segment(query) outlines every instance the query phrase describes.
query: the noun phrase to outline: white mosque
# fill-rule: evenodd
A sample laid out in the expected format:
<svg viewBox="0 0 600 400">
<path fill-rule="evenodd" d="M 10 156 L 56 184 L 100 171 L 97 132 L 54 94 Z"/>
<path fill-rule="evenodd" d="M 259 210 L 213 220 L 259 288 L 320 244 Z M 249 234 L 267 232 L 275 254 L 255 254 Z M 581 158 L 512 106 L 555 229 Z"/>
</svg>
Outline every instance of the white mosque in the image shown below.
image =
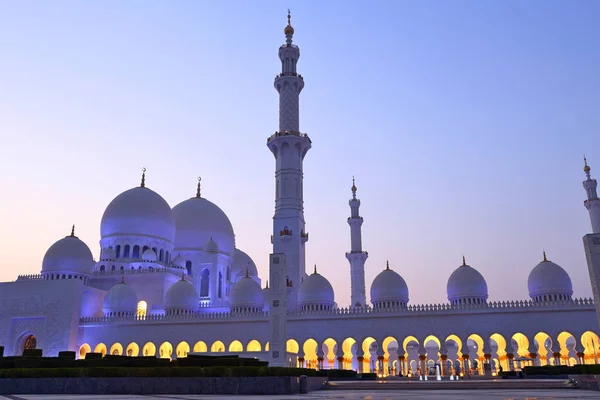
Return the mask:
<svg viewBox="0 0 600 400">
<path fill-rule="evenodd" d="M 299 96 L 305 81 L 296 69 L 300 51 L 292 41 L 294 32 L 288 15 L 284 44 L 278 49 L 282 68 L 274 83 L 280 99 L 280 127 L 266 142 L 276 160 L 276 193 L 269 278 L 259 278 L 255 262 L 241 249 L 237 248 L 232 223 L 219 207 L 202 196 L 199 181 L 196 195 L 172 207 L 145 183 L 145 169 L 140 185 L 120 193 L 108 205 L 101 219 L 100 259 L 95 261 L 89 247 L 77 237 L 74 230 L 47 249 L 39 275 L 19 276 L 15 282 L 0 283 L 0 345 L 5 345 L 5 355 L 20 355 L 24 348 L 41 348 L 48 357 L 64 350 L 76 351 L 82 359 L 88 352 L 169 358 L 187 357 L 188 353 L 224 354 L 233 353 L 272 361 L 276 365 L 353 369 L 386 375 L 426 373 L 431 365 L 440 363 L 442 373 L 493 374 L 500 369 L 511 370 L 525 362 L 529 365 L 597 363 L 600 350 L 599 329 L 594 300 L 574 298 L 571 280 L 566 270 L 544 257 L 531 271 L 528 280 L 530 301 L 489 301 L 486 279 L 464 260 L 447 279 L 447 304 L 411 304 L 407 284 L 398 272 L 403 266 L 386 265 L 372 283 L 367 297 L 364 268 L 369 254 L 362 249 L 360 203 L 354 183 L 350 191 L 350 251 L 345 254 L 351 269 L 351 308 L 338 308 L 331 283 L 315 269 L 305 266 L 305 248 L 308 241 L 303 212 L 303 158 L 311 147 L 311 139 L 299 129 Z M 584 186 L 594 234 L 600 233 L 600 201 L 586 161 Z M 600 252 L 600 239 L 594 243 Z"/>
</svg>

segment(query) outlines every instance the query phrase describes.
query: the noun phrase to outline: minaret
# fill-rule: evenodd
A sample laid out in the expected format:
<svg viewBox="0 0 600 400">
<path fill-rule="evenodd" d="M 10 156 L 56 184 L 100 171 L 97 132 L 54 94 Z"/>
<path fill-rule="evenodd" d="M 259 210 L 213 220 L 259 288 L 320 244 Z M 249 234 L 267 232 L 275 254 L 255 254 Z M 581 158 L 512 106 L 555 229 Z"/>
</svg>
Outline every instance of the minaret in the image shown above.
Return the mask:
<svg viewBox="0 0 600 400">
<path fill-rule="evenodd" d="M 597 195 L 597 181 L 591 178 L 590 172 L 591 168 L 588 165 L 584 155 L 584 171 L 586 175 L 586 179 L 583 183 L 588 198 L 583 202 L 589 213 L 592 229 L 592 233 L 584 236 L 583 239 L 586 256 L 596 311 L 598 320 L 600 324 L 600 200 Z"/>
<path fill-rule="evenodd" d="M 291 24 L 291 17 L 288 9 L 288 23 L 284 30 L 286 43 L 279 48 L 279 56 L 282 66 L 282 72 L 275 77 L 274 85 L 279 94 L 279 130 L 267 139 L 267 144 L 276 159 L 276 167 L 275 176 L 276 180 L 275 213 L 273 219 L 273 233 L 272 237 L 273 253 L 286 254 L 290 298 L 288 302 L 289 308 L 296 308 L 298 288 L 302 279 L 305 275 L 305 243 L 308 239 L 308 235 L 305 231 L 305 224 L 303 212 L 303 160 L 311 145 L 311 141 L 306 134 L 300 133 L 299 126 L 299 95 L 304 86 L 303 77 L 296 72 L 296 66 L 300 55 L 298 47 L 292 43 L 294 30 Z"/>
<path fill-rule="evenodd" d="M 587 160 L 584 155 L 584 171 L 586 175 L 586 179 L 583 183 L 583 186 L 586 191 L 587 196 L 587 200 L 584 201 L 584 205 L 589 213 L 593 233 L 600 233 L 600 200 L 597 195 L 597 181 L 594 179 L 592 179 L 590 174 L 591 168 L 587 165 Z"/>
<path fill-rule="evenodd" d="M 349 202 L 351 214 L 347 221 L 350 226 L 351 238 L 351 251 L 346 253 L 346 257 L 350 263 L 351 283 L 351 307 L 364 307 L 366 303 L 365 278 L 365 272 L 364 268 L 365 262 L 368 257 L 368 253 L 362 250 L 362 240 L 361 227 L 363 223 L 363 219 L 359 214 L 360 201 L 356 196 L 357 189 L 355 185 L 355 181 L 353 176 L 353 184 L 351 189 L 352 193 L 352 198 Z"/>
</svg>

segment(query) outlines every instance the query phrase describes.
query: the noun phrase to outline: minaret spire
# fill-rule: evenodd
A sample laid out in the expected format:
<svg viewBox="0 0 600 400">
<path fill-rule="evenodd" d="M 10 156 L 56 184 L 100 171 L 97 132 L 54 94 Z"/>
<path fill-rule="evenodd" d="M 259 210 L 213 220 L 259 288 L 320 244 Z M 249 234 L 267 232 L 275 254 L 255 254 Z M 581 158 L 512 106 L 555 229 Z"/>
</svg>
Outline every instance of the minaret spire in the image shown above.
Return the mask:
<svg viewBox="0 0 600 400">
<path fill-rule="evenodd" d="M 75 237 L 75 226 L 73 223 L 71 232 L 70 236 L 72 237 Z"/>
<path fill-rule="evenodd" d="M 292 40 L 294 32 L 294 29 L 291 25 L 291 13 L 289 9 L 288 10 L 287 21 L 287 25 L 284 29 L 284 33 L 286 38 L 286 43 L 288 46 L 292 44 Z"/>
<path fill-rule="evenodd" d="M 201 198 L 201 177 L 198 177 L 197 188 L 196 196 L 197 198 Z"/>
<path fill-rule="evenodd" d="M 583 182 L 583 186 L 586 191 L 587 198 L 584 202 L 584 206 L 585 206 L 589 213 L 593 233 L 600 233 L 600 201 L 597 194 L 597 183 L 596 179 L 592 179 L 590 171 L 591 169 L 587 162 L 587 159 L 584 154 L 584 167 L 583 169 L 587 179 Z"/>
<path fill-rule="evenodd" d="M 361 227 L 363 223 L 363 218 L 359 215 L 360 201 L 356 196 L 357 188 L 355 182 L 355 178 L 353 175 L 351 188 L 352 198 L 349 202 L 351 210 L 351 215 L 347 221 L 350 226 L 351 240 L 351 251 L 346 253 L 346 257 L 350 263 L 351 283 L 351 307 L 364 307 L 366 303 L 365 276 L 364 266 L 369 254 L 362 250 L 362 236 Z"/>
</svg>

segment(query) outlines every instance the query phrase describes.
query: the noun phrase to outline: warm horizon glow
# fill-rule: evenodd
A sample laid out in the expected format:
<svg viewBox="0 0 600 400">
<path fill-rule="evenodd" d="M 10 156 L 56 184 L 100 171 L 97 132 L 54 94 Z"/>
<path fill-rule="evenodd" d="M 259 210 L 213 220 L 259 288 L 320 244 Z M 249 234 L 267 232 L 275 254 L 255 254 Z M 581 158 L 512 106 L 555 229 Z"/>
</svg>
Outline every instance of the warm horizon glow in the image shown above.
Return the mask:
<svg viewBox="0 0 600 400">
<path fill-rule="evenodd" d="M 489 301 L 527 298 L 527 275 L 542 258 L 542 251 L 571 275 L 575 297 L 592 297 L 581 236 L 591 231 L 587 210 L 583 207 L 583 152 L 587 155 L 593 177 L 600 178 L 600 58 L 598 21 L 600 3 L 592 1 L 412 2 L 381 1 L 279 2 L 114 1 L 8 2 L 0 18 L 1 53 L 0 132 L 4 150 L 0 162 L 4 175 L 0 238 L 4 252 L 0 281 L 11 281 L 21 274 L 39 274 L 43 254 L 53 242 L 70 234 L 72 223 L 98 259 L 100 219 L 107 204 L 120 193 L 139 184 L 142 166 L 147 168 L 146 185 L 163 196 L 172 206 L 196 194 L 197 177 L 202 175 L 202 195 L 223 209 L 234 226 L 237 246 L 254 258 L 263 284 L 267 280 L 274 205 L 274 161 L 265 141 L 278 127 L 278 97 L 272 83 L 281 66 L 277 55 L 290 7 L 295 41 L 301 51 L 298 69 L 307 84 L 300 97 L 300 127 L 314 142 L 304 162 L 305 217 L 310 238 L 306 245 L 307 273 L 317 263 L 320 273 L 332 282 L 338 306 L 350 305 L 349 265 L 344 255 L 350 250 L 349 205 L 354 174 L 363 218 L 363 249 L 370 253 L 366 265 L 367 301 L 371 282 L 387 263 L 409 284 L 410 304 L 446 302 L 446 282 L 465 254 L 467 263 L 482 273 L 489 287 Z"/>
</svg>

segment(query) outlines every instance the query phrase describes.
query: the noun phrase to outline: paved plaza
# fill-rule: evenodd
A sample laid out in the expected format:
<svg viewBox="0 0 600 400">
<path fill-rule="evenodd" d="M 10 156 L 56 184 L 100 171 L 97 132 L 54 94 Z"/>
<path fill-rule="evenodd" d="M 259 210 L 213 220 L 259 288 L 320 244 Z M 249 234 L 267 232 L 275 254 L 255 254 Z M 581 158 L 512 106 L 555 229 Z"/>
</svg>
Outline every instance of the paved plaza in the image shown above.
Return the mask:
<svg viewBox="0 0 600 400">
<path fill-rule="evenodd" d="M 8 395 L 0 396 L 0 400 L 8 399 L 13 400 L 121 400 L 211 400 L 232 398 L 250 400 L 369 400 L 425 400 L 434 399 L 457 400 L 561 400 L 582 399 L 587 400 L 600 399 L 600 392 L 587 391 L 576 389 L 555 389 L 551 390 L 413 390 L 391 391 L 318 391 L 303 395 L 238 396 L 224 395 L 96 395 Z"/>
</svg>

